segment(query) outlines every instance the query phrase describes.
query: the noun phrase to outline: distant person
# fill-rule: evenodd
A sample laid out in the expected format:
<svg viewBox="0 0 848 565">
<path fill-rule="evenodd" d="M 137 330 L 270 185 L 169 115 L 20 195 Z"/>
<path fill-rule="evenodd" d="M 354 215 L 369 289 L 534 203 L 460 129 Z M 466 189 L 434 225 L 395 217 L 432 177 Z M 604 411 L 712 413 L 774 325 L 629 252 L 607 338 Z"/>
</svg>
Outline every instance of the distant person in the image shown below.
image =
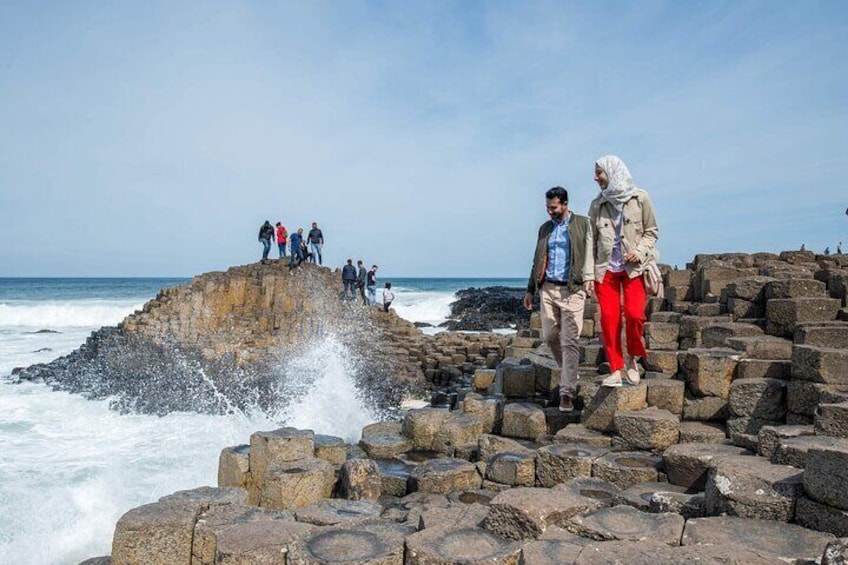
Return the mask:
<svg viewBox="0 0 848 565">
<path fill-rule="evenodd" d="M 308 239 L 312 252 L 312 257 L 311 259 L 314 264 L 317 261 L 318 265 L 322 265 L 322 247 L 324 243 L 323 233 L 318 227 L 316 222 L 312 222 L 312 228 L 308 234 Z"/>
<path fill-rule="evenodd" d="M 300 247 L 300 258 L 301 262 L 312 261 L 314 264 L 314 254 L 310 251 L 305 239 L 302 239 Z"/>
<path fill-rule="evenodd" d="M 562 187 L 556 186 L 545 192 L 546 209 L 550 219 L 539 227 L 530 276 L 522 305 L 528 310 L 533 310 L 533 299 L 536 292 L 540 292 L 541 313 L 543 338 L 550 348 L 560 370 L 559 388 L 559 411 L 569 412 L 574 409 L 573 400 L 576 394 L 579 377 L 578 369 L 580 356 L 578 341 L 582 328 L 585 299 L 591 292 L 594 275 L 592 230 L 588 218 L 572 213 L 568 207 L 568 192 Z"/>
<path fill-rule="evenodd" d="M 838 242 L 836 250 L 836 253 L 841 255 L 842 253 L 842 241 Z"/>
<path fill-rule="evenodd" d="M 392 285 L 390 282 L 386 282 L 383 292 L 383 308 L 384 312 L 388 312 L 391 305 L 394 299 L 394 295 L 392 291 L 391 292 Z"/>
<path fill-rule="evenodd" d="M 364 266 L 364 262 L 360 259 L 357 263 L 357 286 L 364 305 L 368 305 L 368 301 L 366 297 L 365 290 L 367 276 L 367 272 Z"/>
<path fill-rule="evenodd" d="M 603 380 L 603 386 L 617 387 L 622 385 L 622 371 L 629 384 L 638 384 L 640 377 L 637 359 L 647 356 L 643 339 L 647 295 L 642 275 L 650 262 L 659 258 L 655 246 L 658 237 L 658 227 L 653 207 L 647 192 L 637 188 L 627 167 L 618 156 L 608 155 L 597 160 L 594 169 L 594 179 L 600 187 L 600 193 L 591 203 L 589 213 L 595 243 L 594 264 L 595 290 L 600 309 L 602 341 L 612 374 Z M 629 357 L 626 368 L 621 338 L 622 320 L 622 300 L 627 350 Z"/>
<path fill-rule="evenodd" d="M 342 296 L 343 300 L 355 300 L 355 290 L 357 279 L 356 269 L 352 263 L 352 259 L 348 259 L 347 264 L 343 267 L 342 272 L 343 292 Z"/>
<path fill-rule="evenodd" d="M 286 247 L 288 234 L 286 229 L 280 222 L 276 222 L 276 235 L 279 252 L 279 259 L 286 257 Z"/>
<path fill-rule="evenodd" d="M 806 251 L 805 244 L 802 243 L 802 245 L 800 249 L 802 251 Z"/>
<path fill-rule="evenodd" d="M 290 249 L 290 258 L 289 267 L 293 268 L 298 266 L 302 260 L 301 253 L 301 249 L 303 241 L 303 237 L 302 235 L 303 229 L 299 228 L 296 233 L 291 235 L 289 239 Z"/>
<path fill-rule="evenodd" d="M 259 230 L 258 239 L 263 246 L 262 261 L 263 263 L 267 261 L 271 246 L 271 240 L 274 235 L 274 229 L 270 222 L 266 220 Z"/>
<path fill-rule="evenodd" d="M 376 274 L 378 268 L 376 265 L 372 265 L 371 269 L 367 273 L 366 285 L 366 289 L 368 297 L 368 304 L 372 306 L 376 304 L 376 287 L 377 283 Z"/>
<path fill-rule="evenodd" d="M 829 255 L 830 253 L 830 251 L 829 246 L 824 249 L 824 255 Z"/>
</svg>

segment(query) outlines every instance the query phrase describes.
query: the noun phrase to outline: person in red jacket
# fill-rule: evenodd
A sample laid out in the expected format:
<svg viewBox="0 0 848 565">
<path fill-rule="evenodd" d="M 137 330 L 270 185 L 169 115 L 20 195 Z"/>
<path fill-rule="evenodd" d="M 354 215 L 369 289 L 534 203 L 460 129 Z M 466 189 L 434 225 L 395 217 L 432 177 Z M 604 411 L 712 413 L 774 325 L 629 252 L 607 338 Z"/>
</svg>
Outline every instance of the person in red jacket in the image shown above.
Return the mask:
<svg viewBox="0 0 848 565">
<path fill-rule="evenodd" d="M 288 234 L 286 229 L 280 222 L 276 222 L 276 235 L 279 251 L 279 258 L 281 259 L 286 256 L 286 246 Z"/>
</svg>

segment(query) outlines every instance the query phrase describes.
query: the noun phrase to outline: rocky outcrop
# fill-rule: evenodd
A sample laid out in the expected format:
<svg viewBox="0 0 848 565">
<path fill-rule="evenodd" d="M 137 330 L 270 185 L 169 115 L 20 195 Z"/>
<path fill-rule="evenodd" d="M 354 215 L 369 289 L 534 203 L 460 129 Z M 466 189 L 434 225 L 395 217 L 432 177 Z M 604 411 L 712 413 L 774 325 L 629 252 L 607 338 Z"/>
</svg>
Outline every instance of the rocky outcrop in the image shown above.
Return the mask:
<svg viewBox="0 0 848 565">
<path fill-rule="evenodd" d="M 449 320 L 442 325 L 450 330 L 461 330 L 490 331 L 496 329 L 517 327 L 521 329 L 528 327 L 530 312 L 523 307 L 522 301 L 525 293 L 525 289 L 499 286 L 479 288 L 470 288 L 456 292 L 457 300 L 451 304 L 451 314 Z"/>
<path fill-rule="evenodd" d="M 307 263 L 292 271 L 280 261 L 232 268 L 225 272 L 206 273 L 181 286 L 166 289 L 117 326 L 99 329 L 76 351 L 51 363 L 33 366 L 16 373 L 17 379 L 42 380 L 59 389 L 86 394 L 92 398 L 113 398 L 116 409 L 158 413 L 180 410 L 219 412 L 250 407 L 278 411 L 310 380 L 309 367 L 289 367 L 289 363 L 307 350 L 329 339 L 341 346 L 359 390 L 373 408 L 395 409 L 404 393 L 422 394 L 430 387 L 467 382 L 476 369 L 495 365 L 503 355 L 506 338 L 494 335 L 467 335 L 448 333 L 429 337 L 394 313 L 340 300 L 340 273 Z"/>
</svg>

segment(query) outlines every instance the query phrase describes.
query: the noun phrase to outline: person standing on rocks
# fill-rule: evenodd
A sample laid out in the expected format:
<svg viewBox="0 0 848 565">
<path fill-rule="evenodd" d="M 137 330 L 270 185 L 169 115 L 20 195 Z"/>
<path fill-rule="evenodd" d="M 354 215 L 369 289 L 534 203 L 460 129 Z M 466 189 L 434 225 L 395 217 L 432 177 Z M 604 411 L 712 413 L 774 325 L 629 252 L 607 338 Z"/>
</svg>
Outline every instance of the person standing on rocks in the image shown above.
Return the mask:
<svg viewBox="0 0 848 565">
<path fill-rule="evenodd" d="M 288 235 L 286 228 L 280 222 L 276 222 L 276 235 L 279 252 L 279 259 L 286 257 L 286 247 Z"/>
<path fill-rule="evenodd" d="M 263 263 L 267 261 L 271 246 L 271 240 L 274 235 L 274 229 L 269 220 L 266 220 L 259 230 L 258 239 L 263 246 L 262 261 Z"/>
<path fill-rule="evenodd" d="M 311 261 L 320 265 L 322 265 L 322 247 L 324 243 L 323 233 L 318 227 L 316 222 L 312 222 L 312 228 L 308 234 L 307 238 L 311 248 Z"/>
<path fill-rule="evenodd" d="M 558 185 L 545 192 L 546 207 L 550 220 L 540 226 L 529 280 L 523 302 L 526 310 L 532 310 L 535 292 L 540 291 L 541 314 L 543 338 L 550 348 L 561 371 L 559 411 L 570 412 L 574 409 L 573 400 L 577 390 L 579 358 L 578 339 L 582 328 L 585 298 L 591 294 L 594 277 L 593 248 L 593 232 L 588 218 L 571 212 L 568 208 L 568 192 Z"/>
<path fill-rule="evenodd" d="M 365 288 L 367 276 L 367 272 L 364 266 L 364 262 L 360 259 L 357 263 L 358 270 L 357 277 L 357 285 L 364 305 L 367 305 L 368 303 L 365 292 Z"/>
<path fill-rule="evenodd" d="M 377 283 L 376 274 L 378 268 L 377 265 L 372 265 L 371 269 L 367 272 L 366 287 L 368 299 L 368 304 L 372 306 L 376 305 L 376 287 Z"/>
<path fill-rule="evenodd" d="M 394 299 L 394 294 L 391 289 L 393 285 L 389 282 L 386 282 L 383 292 L 383 308 L 384 312 L 388 312 L 392 303 Z"/>
<path fill-rule="evenodd" d="M 292 268 L 297 267 L 300 263 L 302 259 L 301 254 L 301 245 L 303 241 L 303 229 L 299 228 L 296 233 L 290 236 L 290 260 L 289 267 Z"/>
<path fill-rule="evenodd" d="M 342 300 L 355 300 L 355 290 L 357 279 L 356 269 L 352 263 L 352 259 L 348 259 L 347 264 L 343 267 L 342 272 L 343 291 L 342 296 Z"/>
<path fill-rule="evenodd" d="M 622 386 L 622 375 L 629 384 L 638 384 L 640 380 L 638 360 L 646 355 L 643 339 L 647 298 L 643 275 L 649 264 L 659 258 L 655 245 L 658 238 L 658 227 L 653 206 L 647 192 L 636 187 L 628 168 L 618 156 L 606 155 L 595 162 L 594 179 L 600 188 L 600 193 L 591 203 L 589 213 L 594 239 L 595 290 L 600 309 L 601 335 L 611 373 L 602 383 L 606 387 Z M 621 337 L 622 321 L 622 297 L 628 359 L 625 367 Z"/>
</svg>

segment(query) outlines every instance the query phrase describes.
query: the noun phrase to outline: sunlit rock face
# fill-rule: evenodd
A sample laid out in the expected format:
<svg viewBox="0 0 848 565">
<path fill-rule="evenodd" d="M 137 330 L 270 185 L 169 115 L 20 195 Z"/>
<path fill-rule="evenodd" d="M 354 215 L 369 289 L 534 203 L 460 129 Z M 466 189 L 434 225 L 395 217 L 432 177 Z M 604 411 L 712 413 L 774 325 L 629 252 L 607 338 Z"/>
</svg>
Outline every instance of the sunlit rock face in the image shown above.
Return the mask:
<svg viewBox="0 0 848 565">
<path fill-rule="evenodd" d="M 188 284 L 160 291 L 159 295 L 116 327 L 103 328 L 93 333 L 84 345 L 71 354 L 45 365 L 35 365 L 19 372 L 18 379 L 43 380 L 55 387 L 97 398 L 113 397 L 116 409 L 156 413 L 184 410 L 214 412 L 255 407 L 264 410 L 279 408 L 313 380 L 307 373 L 321 369 L 295 362 L 307 352 L 330 339 L 341 346 L 341 355 L 360 393 L 376 408 L 396 406 L 402 394 L 425 385 L 420 362 L 409 355 L 416 342 L 429 340 L 413 326 L 392 313 L 387 314 L 356 301 L 340 301 L 340 273 L 306 263 L 291 271 L 281 262 L 234 267 L 225 272 L 211 272 L 196 277 Z"/>
</svg>

